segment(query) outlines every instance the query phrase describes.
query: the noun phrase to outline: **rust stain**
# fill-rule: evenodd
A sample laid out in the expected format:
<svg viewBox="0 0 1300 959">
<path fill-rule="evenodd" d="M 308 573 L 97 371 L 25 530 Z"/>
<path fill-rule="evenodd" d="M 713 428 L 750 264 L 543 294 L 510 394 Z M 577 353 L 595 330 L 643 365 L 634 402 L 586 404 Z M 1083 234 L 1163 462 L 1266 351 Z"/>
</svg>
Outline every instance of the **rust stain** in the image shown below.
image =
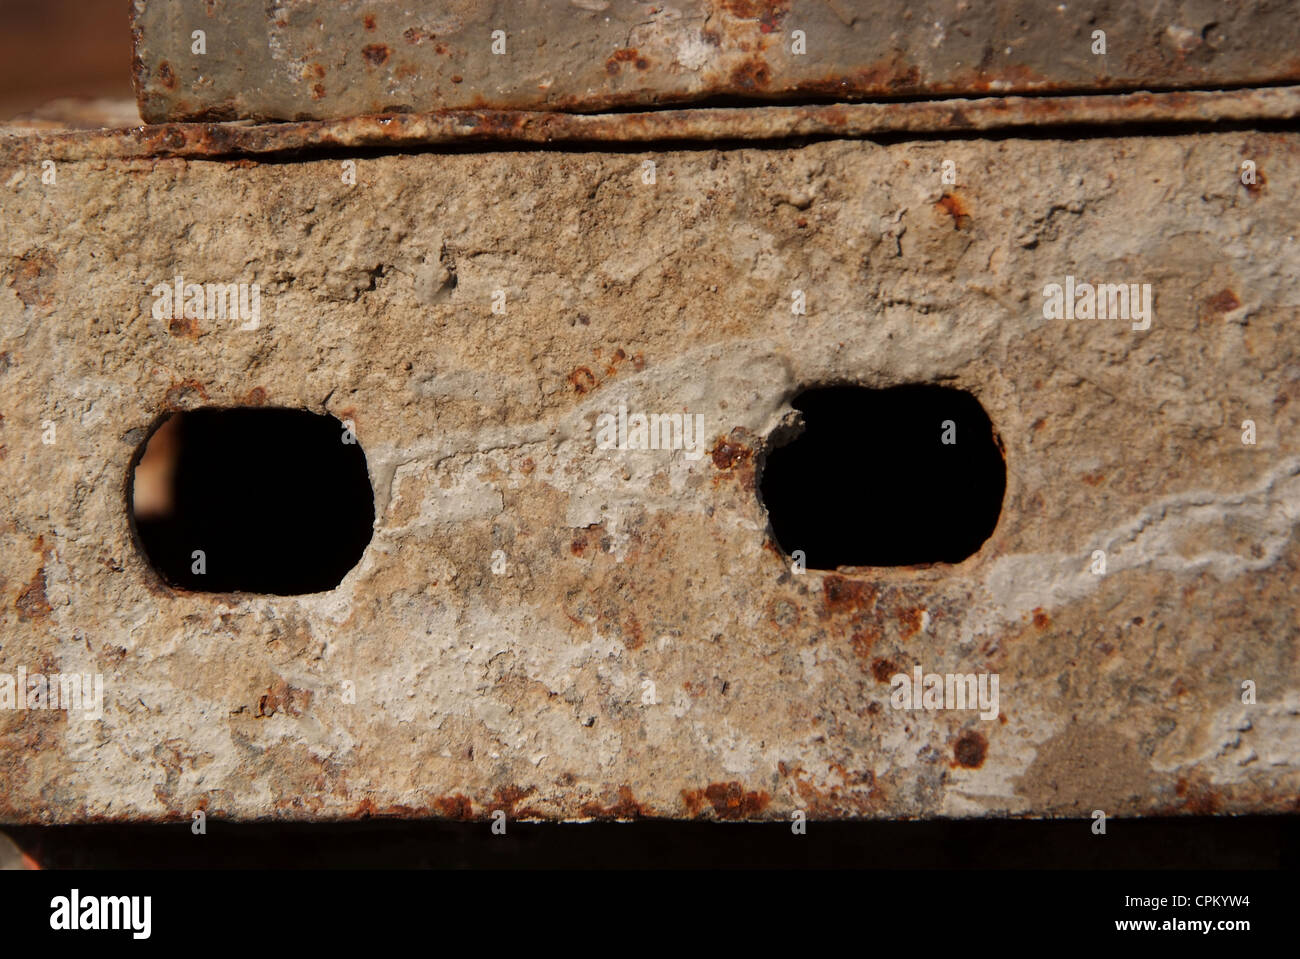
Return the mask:
<svg viewBox="0 0 1300 959">
<path fill-rule="evenodd" d="M 515 816 L 515 806 L 536 791 L 536 786 L 523 789 L 515 785 L 499 787 L 494 791 L 494 797 L 487 807 L 489 813 L 499 810 L 504 810 L 508 815 Z M 530 810 L 520 810 L 520 814 L 527 814 Z"/>
<path fill-rule="evenodd" d="M 877 588 L 869 583 L 833 574 L 825 577 L 822 590 L 823 602 L 826 613 L 834 614 L 864 610 L 873 606 L 877 596 Z"/>
<path fill-rule="evenodd" d="M 1244 188 L 1253 199 L 1257 199 L 1265 190 L 1268 181 L 1263 172 L 1259 170 L 1256 170 L 1255 178 L 1257 182 L 1251 183 L 1243 184 Z"/>
<path fill-rule="evenodd" d="M 1177 779 L 1175 792 L 1180 801 L 1171 809 L 1161 810 L 1198 815 L 1213 815 L 1222 808 L 1222 797 L 1207 781 L 1204 773 L 1198 773 L 1195 782 L 1181 776 Z"/>
<path fill-rule="evenodd" d="M 706 802 L 711 806 L 717 819 L 736 820 L 756 817 L 770 804 L 770 795 L 765 791 L 746 791 L 740 782 L 733 781 L 726 783 L 713 783 L 701 790 L 682 790 L 682 796 L 691 816 L 698 816 L 704 809 Z"/>
<path fill-rule="evenodd" d="M 386 44 L 378 43 L 376 44 L 368 44 L 362 48 L 361 52 L 366 61 L 371 65 L 377 67 L 384 65 L 388 60 L 390 56 L 390 52 L 389 48 Z"/>
<path fill-rule="evenodd" d="M 598 380 L 588 367 L 583 366 L 575 369 L 568 375 L 567 380 L 577 393 L 584 394 L 595 388 L 598 384 Z"/>
<path fill-rule="evenodd" d="M 758 20 L 760 31 L 765 34 L 775 31 L 788 12 L 790 0 L 720 0 L 721 8 L 737 19 L 746 20 Z"/>
<path fill-rule="evenodd" d="M 984 762 L 987 752 L 987 739 L 981 734 L 972 729 L 962 733 L 955 743 L 954 752 L 956 764 L 966 768 L 979 768 Z"/>
<path fill-rule="evenodd" d="M 186 408 L 196 395 L 205 401 L 209 398 L 202 384 L 197 379 L 186 379 L 170 386 L 165 395 L 163 405 L 168 411 L 180 411 Z"/>
<path fill-rule="evenodd" d="M 732 68 L 729 78 L 731 85 L 739 91 L 749 92 L 766 88 L 771 83 L 771 73 L 767 62 L 760 56 L 753 56 L 738 63 Z"/>
<path fill-rule="evenodd" d="M 433 806 L 443 817 L 454 820 L 465 821 L 472 818 L 472 803 L 470 799 L 462 794 L 455 794 L 436 798 L 433 802 Z"/>
<path fill-rule="evenodd" d="M 877 627 L 870 627 L 866 629 L 854 632 L 850 638 L 850 643 L 855 655 L 863 659 L 868 657 L 875 644 L 882 637 L 882 631 Z"/>
<path fill-rule="evenodd" d="M 376 17 L 372 14 L 365 14 L 363 18 L 363 24 L 366 31 L 374 31 L 376 28 Z"/>
<path fill-rule="evenodd" d="M 9 273 L 14 291 L 25 306 L 50 306 L 53 302 L 52 284 L 58 272 L 53 256 L 46 250 L 32 249 L 20 256 L 10 258 Z"/>
<path fill-rule="evenodd" d="M 1045 629 L 1049 627 L 1052 621 L 1047 613 L 1040 607 L 1034 609 L 1033 614 L 1033 622 L 1036 627 L 1040 629 Z"/>
<path fill-rule="evenodd" d="M 32 620 L 39 621 L 45 619 L 53 609 L 47 601 L 44 564 L 43 560 L 29 583 L 19 594 L 15 602 L 16 607 L 22 620 Z"/>
<path fill-rule="evenodd" d="M 752 458 L 753 450 L 744 444 L 724 438 L 719 438 L 710 452 L 711 459 L 715 467 L 720 470 L 731 470 L 742 464 L 747 462 Z"/>
<path fill-rule="evenodd" d="M 643 629 L 639 621 L 632 614 L 627 614 L 620 625 L 620 637 L 628 650 L 634 651 L 643 647 L 645 643 Z"/>
<path fill-rule="evenodd" d="M 650 64 L 647 58 L 641 56 L 635 48 L 616 49 L 605 62 L 605 70 L 611 76 L 619 74 L 623 64 L 632 64 L 639 70 L 646 70 Z"/>
<path fill-rule="evenodd" d="M 878 683 L 890 683 L 891 677 L 901 672 L 900 668 L 893 662 L 889 660 L 881 658 L 876 658 L 871 665 L 871 673 Z"/>
<path fill-rule="evenodd" d="M 1206 306 L 1212 311 L 1218 313 L 1225 313 L 1236 309 L 1241 305 L 1236 293 L 1229 288 L 1225 288 L 1206 300 Z"/>
<path fill-rule="evenodd" d="M 631 789 L 626 785 L 620 785 L 617 791 L 617 800 L 607 806 L 595 801 L 588 802 L 579 807 L 582 815 L 600 819 L 632 820 L 649 816 L 651 811 L 635 799 Z"/>
<path fill-rule="evenodd" d="M 368 796 L 360 802 L 355 809 L 348 814 L 348 818 L 355 819 L 363 819 L 375 817 L 387 817 L 411 819 L 426 815 L 428 811 L 423 809 L 401 804 L 392 804 L 382 807 L 377 806 Z"/>
<path fill-rule="evenodd" d="M 177 80 L 174 70 L 166 60 L 159 63 L 157 70 L 159 80 L 166 89 L 171 90 L 175 90 L 177 85 Z"/>
<path fill-rule="evenodd" d="M 884 792 L 879 786 L 871 769 L 857 772 L 847 769 L 842 763 L 833 762 L 828 765 L 840 782 L 815 784 L 810 775 L 801 765 L 791 765 L 781 762 L 778 767 L 782 777 L 791 778 L 803 804 L 812 817 L 841 817 L 846 813 L 860 815 L 880 808 L 885 798 Z"/>
<path fill-rule="evenodd" d="M 284 679 L 278 679 L 260 698 L 255 715 L 258 718 L 266 718 L 274 715 L 278 712 L 284 712 L 299 718 L 309 706 L 313 695 L 310 691 L 292 687 Z"/>
<path fill-rule="evenodd" d="M 168 334 L 188 339 L 198 339 L 201 334 L 200 328 L 196 319 L 192 317 L 181 316 L 172 318 L 168 323 Z"/>
<path fill-rule="evenodd" d="M 902 639 L 907 640 L 920 631 L 921 627 L 923 610 L 917 606 L 907 608 L 901 608 L 896 612 L 900 625 Z"/>
<path fill-rule="evenodd" d="M 923 89 L 921 70 L 916 65 L 904 66 L 900 55 L 896 55 L 888 60 L 846 73 L 837 72 L 828 77 L 802 81 L 795 85 L 795 91 L 802 94 L 826 96 L 853 96 L 878 94 L 897 95 L 919 92 Z"/>
<path fill-rule="evenodd" d="M 935 205 L 936 210 L 946 214 L 952 218 L 954 230 L 963 230 L 968 229 L 973 221 L 967 205 L 961 197 L 954 193 L 945 193 Z"/>
</svg>

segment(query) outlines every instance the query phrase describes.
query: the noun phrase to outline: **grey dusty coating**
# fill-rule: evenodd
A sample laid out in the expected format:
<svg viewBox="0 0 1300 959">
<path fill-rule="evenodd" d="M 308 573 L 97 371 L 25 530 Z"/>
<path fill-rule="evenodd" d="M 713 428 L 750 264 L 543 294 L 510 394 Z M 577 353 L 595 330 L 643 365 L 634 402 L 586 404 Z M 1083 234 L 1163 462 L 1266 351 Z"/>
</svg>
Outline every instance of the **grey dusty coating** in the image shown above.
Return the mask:
<svg viewBox="0 0 1300 959">
<path fill-rule="evenodd" d="M 777 148 L 436 153 L 281 161 L 93 158 L 59 163 L 51 184 L 36 161 L 3 159 L 0 315 L 0 670 L 103 674 L 102 720 L 45 710 L 0 710 L 0 821 L 45 822 L 225 817 L 313 819 L 377 814 L 539 817 L 940 817 L 1295 811 L 1300 790 L 1300 663 L 1297 624 L 1300 500 L 1300 251 L 1294 218 L 1300 139 L 1292 132 L 872 144 L 843 140 Z M 368 461 L 377 514 L 373 541 L 337 590 L 295 597 L 187 593 L 163 587 L 131 539 L 124 496 L 131 456 L 166 410 L 260 404 L 327 411 L 354 424 Z M 798 572 L 770 540 L 755 484 L 765 446 L 804 384 L 944 383 L 978 396 L 1004 443 L 1008 488 L 995 534 L 957 566 Z M 1000 715 L 892 709 L 889 676 L 921 666 L 928 672 L 996 672 Z M 596 449 L 595 419 L 618 409 L 701 413 L 707 453 Z M 1144 332 L 1126 320 L 1044 319 L 1043 289 L 1066 279 L 1152 285 L 1155 316 Z M 153 319 L 153 289 L 179 274 L 191 282 L 260 283 L 262 322 Z M 876 470 L 903 466 L 863 428 L 842 443 L 870 447 Z M 792 291 L 805 291 L 807 315 L 791 313 Z"/>
</svg>

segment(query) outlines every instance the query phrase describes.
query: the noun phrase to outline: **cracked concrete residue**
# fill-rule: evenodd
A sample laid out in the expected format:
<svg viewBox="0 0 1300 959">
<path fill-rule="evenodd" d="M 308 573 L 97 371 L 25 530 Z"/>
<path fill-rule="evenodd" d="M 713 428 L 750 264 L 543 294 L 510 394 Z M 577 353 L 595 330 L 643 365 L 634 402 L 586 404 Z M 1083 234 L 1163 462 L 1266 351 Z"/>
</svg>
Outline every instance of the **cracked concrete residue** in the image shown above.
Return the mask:
<svg viewBox="0 0 1300 959">
<path fill-rule="evenodd" d="M 45 710 L 0 710 L 0 819 L 29 822 L 226 817 L 452 816 L 785 818 L 797 807 L 824 818 L 1294 811 L 1300 790 L 1297 519 L 1300 515 L 1300 251 L 1290 204 L 1300 173 L 1300 135 L 1240 132 L 1154 137 L 814 143 L 790 148 L 429 153 L 356 157 L 356 186 L 341 181 L 339 157 L 274 162 L 98 159 L 60 163 L 57 184 L 6 176 L 0 267 L 0 670 L 103 674 L 102 722 Z M 242 404 L 251 395 L 267 405 L 322 409 L 354 424 L 376 491 L 376 530 L 364 557 L 333 592 L 300 597 L 193 594 L 161 587 L 130 537 L 124 490 L 131 458 L 149 426 L 167 409 Z M 976 555 L 955 566 L 797 572 L 769 539 L 755 483 L 765 447 L 801 386 L 845 382 L 879 387 L 919 381 L 969 390 L 985 407 L 1005 448 L 1008 485 L 997 529 Z M 197 318 L 180 333 L 151 316 L 151 288 L 174 278 L 261 284 L 261 327 Z M 1153 286 L 1156 321 L 1143 333 L 1121 320 L 1044 320 L 1042 289 L 1066 276 Z M 893 709 L 890 676 L 914 669 L 1000 676 L 1000 714 Z M 597 419 L 617 409 L 701 415 L 707 452 L 596 448 Z M 886 469 L 904 468 L 865 424 L 842 438 Z M 1243 159 L 1257 163 L 1257 183 L 1239 182 Z"/>
</svg>

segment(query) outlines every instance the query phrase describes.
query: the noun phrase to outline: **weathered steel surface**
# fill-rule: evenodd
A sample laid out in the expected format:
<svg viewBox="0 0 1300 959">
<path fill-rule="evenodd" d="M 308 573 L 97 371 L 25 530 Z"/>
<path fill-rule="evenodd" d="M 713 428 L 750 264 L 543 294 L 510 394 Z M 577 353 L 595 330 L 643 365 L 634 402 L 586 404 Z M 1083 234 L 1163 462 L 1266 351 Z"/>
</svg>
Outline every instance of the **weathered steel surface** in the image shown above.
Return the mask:
<svg viewBox="0 0 1300 959">
<path fill-rule="evenodd" d="M 99 133 L 51 132 L 42 125 L 0 131 L 0 149 L 10 162 L 163 156 L 199 158 L 311 153 L 318 150 L 380 148 L 397 150 L 439 145 L 507 144 L 658 143 L 760 140 L 769 141 L 799 137 L 871 138 L 903 134 L 935 134 L 1063 127 L 1278 121 L 1300 118 L 1300 86 L 1226 91 L 1193 91 L 1052 97 L 994 97 L 872 104 L 664 110 L 636 113 L 583 114 L 519 111 L 461 111 L 277 123 L 174 123 L 103 130 Z"/>
<path fill-rule="evenodd" d="M 275 162 L 95 157 L 55 164 L 55 183 L 30 159 L 5 163 L 0 268 L 0 672 L 101 673 L 106 687 L 102 721 L 41 709 L 0 710 L 0 820 L 39 822 L 208 816 L 305 818 L 370 815 L 601 817 L 971 816 L 1295 810 L 1300 788 L 1300 537 L 1300 251 L 1291 202 L 1300 179 L 1300 135 L 1227 132 L 1181 136 L 876 144 L 837 140 L 781 149 L 442 153 Z M 361 562 L 334 592 L 300 597 L 194 594 L 162 587 L 130 536 L 124 490 L 133 451 L 165 409 L 253 403 L 326 410 L 355 423 L 376 490 L 376 530 Z M 769 540 L 754 477 L 801 384 L 942 382 L 977 394 L 1004 442 L 1008 484 L 998 529 L 979 552 L 958 566 L 797 573 Z M 262 325 L 154 319 L 150 290 L 179 274 L 198 282 L 260 282 Z M 595 418 L 618 408 L 702 414 L 709 455 L 597 449 Z M 892 709 L 889 676 L 914 669 L 1000 675 L 1000 716 Z M 1124 320 L 1044 319 L 1042 290 L 1065 279 L 1153 284 L 1155 317 L 1144 332 Z M 791 314 L 791 290 L 806 292 L 808 314 Z M 1257 443 L 1242 444 L 1243 420 L 1257 423 Z M 867 423 L 844 444 L 874 442 Z"/>
<path fill-rule="evenodd" d="M 842 99 L 1039 91 L 1060 92 L 1259 84 L 1300 80 L 1300 22 L 1293 5 L 1275 0 L 1178 0 L 1161 4 L 1016 0 L 992 5 L 954 0 L 688 0 L 652 3 L 623 0 L 459 0 L 447 3 L 377 0 L 365 2 L 209 0 L 203 4 L 134 0 L 135 80 L 142 115 L 148 122 L 195 119 L 317 119 L 450 108 L 585 111 L 686 102 L 715 96 Z M 1093 53 L 1097 29 L 1105 32 L 1105 54 Z M 202 53 L 197 53 L 195 31 L 202 31 Z"/>
</svg>

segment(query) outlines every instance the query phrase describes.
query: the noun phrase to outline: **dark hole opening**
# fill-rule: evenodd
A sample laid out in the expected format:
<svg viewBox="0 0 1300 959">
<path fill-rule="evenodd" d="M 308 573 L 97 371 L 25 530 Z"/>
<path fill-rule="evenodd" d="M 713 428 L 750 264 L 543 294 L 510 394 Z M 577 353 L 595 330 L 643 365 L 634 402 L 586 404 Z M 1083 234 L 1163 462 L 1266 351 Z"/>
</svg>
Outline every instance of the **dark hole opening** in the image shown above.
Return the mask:
<svg viewBox="0 0 1300 959">
<path fill-rule="evenodd" d="M 759 485 L 775 540 L 787 555 L 803 550 L 807 569 L 834 569 L 840 566 L 893 566 L 958 562 L 975 553 L 996 528 L 1005 489 L 1005 462 L 989 417 L 971 393 L 932 385 L 908 385 L 879 390 L 845 386 L 811 388 L 794 397 L 791 404 L 802 413 L 804 428 L 792 441 L 767 452 Z"/>
<path fill-rule="evenodd" d="M 340 421 L 331 416 L 284 408 L 209 408 L 174 414 L 161 421 L 143 445 L 132 468 L 129 503 L 132 525 L 149 562 L 167 583 L 190 590 L 219 592 L 238 591 L 287 595 L 332 590 L 360 559 L 373 531 L 373 496 L 362 447 Z"/>
</svg>

